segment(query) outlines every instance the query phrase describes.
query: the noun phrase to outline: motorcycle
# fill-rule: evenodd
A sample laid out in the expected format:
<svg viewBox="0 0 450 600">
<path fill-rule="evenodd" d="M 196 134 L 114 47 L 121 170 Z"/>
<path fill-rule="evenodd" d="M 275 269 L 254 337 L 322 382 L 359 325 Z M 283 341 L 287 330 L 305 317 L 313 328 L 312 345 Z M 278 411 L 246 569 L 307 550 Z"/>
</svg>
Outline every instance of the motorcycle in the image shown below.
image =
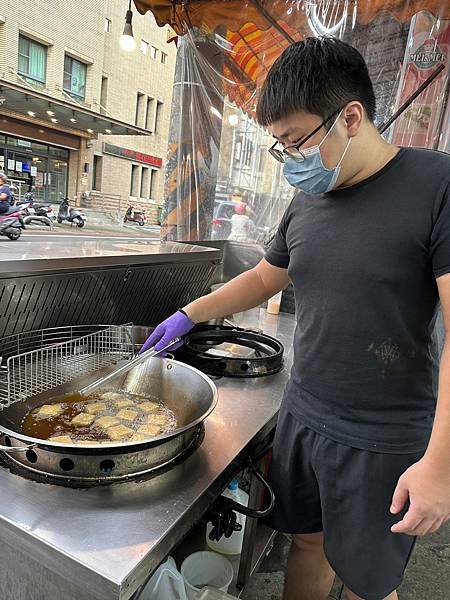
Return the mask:
<svg viewBox="0 0 450 600">
<path fill-rule="evenodd" d="M 53 208 L 50 204 L 41 204 L 34 201 L 33 189 L 25 194 L 25 202 L 30 202 L 31 206 L 34 210 L 37 217 L 46 217 L 48 220 L 53 221 L 57 219 L 54 213 Z M 46 221 L 45 224 L 49 224 Z"/>
<path fill-rule="evenodd" d="M 6 236 L 11 240 L 17 240 L 20 238 L 22 231 L 25 227 L 20 210 L 17 209 L 17 207 L 10 207 L 12 208 L 5 213 L 0 213 L 0 235 Z"/>
<path fill-rule="evenodd" d="M 126 212 L 123 221 L 124 223 L 128 222 L 136 222 L 139 226 L 143 226 L 147 220 L 147 217 L 144 210 L 134 209 L 133 207 L 129 207 Z"/>
<path fill-rule="evenodd" d="M 29 224 L 35 222 L 46 225 L 52 229 L 53 227 L 53 223 L 51 219 L 47 216 L 47 212 L 38 212 L 35 207 L 31 196 L 31 200 L 28 193 L 25 196 L 26 199 L 28 196 L 28 201 L 17 204 L 16 208 L 20 211 L 24 223 Z"/>
<path fill-rule="evenodd" d="M 60 225 L 63 221 L 67 221 L 75 225 L 80 228 L 84 227 L 86 221 L 86 217 L 82 211 L 78 209 L 70 208 L 69 205 L 69 198 L 64 198 L 61 202 L 58 212 L 57 221 Z"/>
</svg>

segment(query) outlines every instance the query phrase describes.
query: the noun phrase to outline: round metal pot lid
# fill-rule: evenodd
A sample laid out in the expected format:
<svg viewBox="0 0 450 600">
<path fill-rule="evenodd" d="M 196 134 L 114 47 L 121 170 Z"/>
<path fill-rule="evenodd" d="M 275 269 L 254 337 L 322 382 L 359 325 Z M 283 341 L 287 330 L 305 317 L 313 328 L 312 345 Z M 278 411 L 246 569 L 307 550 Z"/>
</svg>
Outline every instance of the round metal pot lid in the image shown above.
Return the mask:
<svg viewBox="0 0 450 600">
<path fill-rule="evenodd" d="M 176 353 L 177 358 L 211 375 L 237 377 L 256 377 L 274 374 L 283 368 L 283 345 L 276 339 L 263 333 L 250 330 L 225 326 L 217 326 L 199 325 L 195 330 L 184 337 L 184 344 Z"/>
</svg>

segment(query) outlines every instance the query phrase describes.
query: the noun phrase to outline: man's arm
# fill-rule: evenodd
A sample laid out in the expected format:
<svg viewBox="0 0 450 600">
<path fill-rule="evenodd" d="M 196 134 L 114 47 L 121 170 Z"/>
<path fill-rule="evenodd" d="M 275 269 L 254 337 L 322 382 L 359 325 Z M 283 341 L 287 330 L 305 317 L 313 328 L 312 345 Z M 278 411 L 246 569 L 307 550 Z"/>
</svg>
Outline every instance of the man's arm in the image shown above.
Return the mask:
<svg viewBox="0 0 450 600">
<path fill-rule="evenodd" d="M 187 305 L 184 310 L 191 320 L 197 323 L 207 321 L 211 319 L 223 317 L 255 307 L 271 297 L 288 285 L 289 279 L 286 269 L 275 267 L 263 258 L 258 265 L 252 269 L 245 272 L 233 279 L 216 291 L 206 296 L 202 297 Z"/>
<path fill-rule="evenodd" d="M 423 535 L 437 530 L 444 523 L 450 519 L 450 273 L 437 278 L 437 282 L 444 322 L 446 337 L 440 363 L 438 397 L 437 406 L 432 433 L 427 449 L 423 458 L 407 470 L 400 478 L 392 502 L 391 512 L 396 513 L 400 512 L 408 498 L 410 502 L 410 507 L 401 521 L 393 526 L 391 530 L 396 533 L 405 533 L 411 535 Z"/>
</svg>

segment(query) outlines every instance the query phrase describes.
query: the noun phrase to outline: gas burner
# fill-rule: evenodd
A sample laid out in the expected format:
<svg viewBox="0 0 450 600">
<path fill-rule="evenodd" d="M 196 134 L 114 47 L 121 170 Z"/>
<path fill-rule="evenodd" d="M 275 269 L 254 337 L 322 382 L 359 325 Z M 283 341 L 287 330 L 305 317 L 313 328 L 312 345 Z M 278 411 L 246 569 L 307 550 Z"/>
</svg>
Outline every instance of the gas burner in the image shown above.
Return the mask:
<svg viewBox="0 0 450 600">
<path fill-rule="evenodd" d="M 69 475 L 58 475 L 51 471 L 47 472 L 29 467 L 6 454 L 0 453 L 0 467 L 4 467 L 8 469 L 14 474 L 36 482 L 74 488 L 88 488 L 103 485 L 107 485 L 118 484 L 133 481 L 146 481 L 170 470 L 190 456 L 202 444 L 204 437 L 204 424 L 202 423 L 196 427 L 193 437 L 190 442 L 174 456 L 165 462 L 150 468 L 140 470 L 136 472 L 128 474 L 124 473 L 119 477 L 109 476 L 106 472 L 104 477 L 87 476 L 74 478 Z M 137 451 L 134 455 L 129 457 L 130 463 L 140 461 Z M 122 462 L 127 462 L 128 458 L 125 457 Z M 148 454 L 148 448 L 145 452 Z M 103 462 L 112 462 L 107 460 Z"/>
<path fill-rule="evenodd" d="M 184 337 L 184 345 L 175 353 L 178 359 L 205 372 L 210 375 L 236 377 L 256 377 L 274 374 L 281 370 L 283 366 L 283 346 L 278 340 L 258 331 L 225 326 L 199 325 L 190 333 Z"/>
</svg>

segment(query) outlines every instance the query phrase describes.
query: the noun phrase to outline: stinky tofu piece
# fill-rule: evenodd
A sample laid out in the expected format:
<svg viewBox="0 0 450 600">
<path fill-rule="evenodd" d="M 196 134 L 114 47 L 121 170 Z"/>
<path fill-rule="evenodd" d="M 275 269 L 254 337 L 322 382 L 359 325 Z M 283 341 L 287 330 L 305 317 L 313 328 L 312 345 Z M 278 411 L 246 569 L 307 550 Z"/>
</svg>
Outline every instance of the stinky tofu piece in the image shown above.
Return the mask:
<svg viewBox="0 0 450 600">
<path fill-rule="evenodd" d="M 135 407 L 141 410 L 145 413 L 151 413 L 155 411 L 159 408 L 160 405 L 156 402 L 148 401 L 141 403 Z"/>
<path fill-rule="evenodd" d="M 123 425 L 116 425 L 118 426 L 111 427 L 107 429 L 107 433 L 110 439 L 114 441 L 127 441 L 129 437 L 133 434 L 133 430 Z"/>
<path fill-rule="evenodd" d="M 118 419 L 114 416 L 104 416 L 97 419 L 96 420 L 94 424 L 95 426 L 99 426 L 106 429 L 115 425 L 117 425 L 120 423 Z"/>
<path fill-rule="evenodd" d="M 148 440 L 148 438 L 149 436 L 142 433 L 137 433 L 133 434 L 129 441 L 133 442 L 138 441 L 143 441 Z"/>
<path fill-rule="evenodd" d="M 105 392 L 100 395 L 100 399 L 104 401 L 111 401 L 115 402 L 124 398 L 124 394 L 120 392 L 108 391 L 106 392 Z"/>
<path fill-rule="evenodd" d="M 62 443 L 66 444 L 70 444 L 72 443 L 72 439 L 67 435 L 61 435 L 59 436 L 53 436 L 49 438 L 48 437 L 48 441 Z"/>
<path fill-rule="evenodd" d="M 147 419 L 147 423 L 153 425 L 164 426 L 168 424 L 168 417 L 164 414 L 158 413 L 160 414 L 152 414 L 148 415 Z"/>
<path fill-rule="evenodd" d="M 122 409 L 116 415 L 118 419 L 120 419 L 128 421 L 134 421 L 138 415 L 139 414 L 137 411 L 128 409 Z"/>
<path fill-rule="evenodd" d="M 115 400 L 114 403 L 117 408 L 121 409 L 125 407 L 129 407 L 134 406 L 134 404 L 133 400 L 124 398 L 120 398 L 122 399 Z"/>
<path fill-rule="evenodd" d="M 71 420 L 71 424 L 77 426 L 84 426 L 86 427 L 91 425 L 95 419 L 95 415 L 83 412 L 81 412 Z"/>
<path fill-rule="evenodd" d="M 100 412 L 103 412 L 107 408 L 105 403 L 101 402 L 94 402 L 86 405 L 85 408 L 86 411 L 91 414 L 96 414 Z"/>
<path fill-rule="evenodd" d="M 36 414 L 36 417 L 43 418 L 48 418 L 55 417 L 61 414 L 65 410 L 60 402 L 59 404 L 47 404 L 41 406 Z"/>
<path fill-rule="evenodd" d="M 143 434 L 149 437 L 153 437 L 159 435 L 161 432 L 161 426 L 149 423 L 148 423 L 143 425 L 138 429 L 137 433 L 142 434 Z"/>
</svg>

